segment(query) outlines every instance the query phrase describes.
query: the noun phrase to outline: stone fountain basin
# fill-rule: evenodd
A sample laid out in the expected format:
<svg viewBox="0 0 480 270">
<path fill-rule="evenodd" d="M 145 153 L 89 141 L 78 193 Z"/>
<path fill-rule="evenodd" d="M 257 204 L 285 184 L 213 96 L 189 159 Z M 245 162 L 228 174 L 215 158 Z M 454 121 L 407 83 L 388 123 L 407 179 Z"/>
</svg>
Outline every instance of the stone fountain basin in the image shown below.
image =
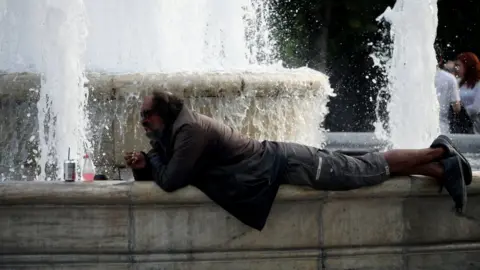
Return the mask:
<svg viewBox="0 0 480 270">
<path fill-rule="evenodd" d="M 456 216 L 451 210 L 453 204 L 446 192 L 438 195 L 438 188 L 432 179 L 421 177 L 397 177 L 378 186 L 345 192 L 320 192 L 292 186 L 283 186 L 280 190 L 266 226 L 262 232 L 247 227 L 213 203 L 197 189 L 190 187 L 171 193 L 165 193 L 152 182 L 133 182 L 111 181 L 89 183 L 33 182 L 12 181 L 0 183 L 0 269 L 203 269 L 207 270 L 242 269 L 425 269 L 479 269 L 480 263 L 480 174 L 476 172 L 469 190 L 469 202 L 466 213 L 477 220 Z"/>
<path fill-rule="evenodd" d="M 91 134 L 94 147 L 93 157 L 99 172 L 107 174 L 111 180 L 115 175 L 115 168 L 124 166 L 123 151 L 148 150 L 149 146 L 139 122 L 139 107 L 143 97 L 154 90 L 166 90 L 184 97 L 187 105 L 192 109 L 220 120 L 249 136 L 258 139 L 267 139 L 299 142 L 320 145 L 323 139 L 319 124 L 326 113 L 326 104 L 331 93 L 327 76 L 307 68 L 292 70 L 284 70 L 272 72 L 250 72 L 170 73 L 110 74 L 88 73 L 89 106 L 88 111 L 91 122 Z M 28 73 L 2 73 L 0 77 L 0 108 L 5 116 L 0 121 L 0 149 L 9 154 L 0 157 L 0 174 L 2 169 L 18 171 L 24 171 L 35 166 L 36 154 L 38 150 L 38 125 L 36 104 L 41 83 L 40 75 Z M 8 178 L 18 179 L 24 175 L 14 175 Z"/>
</svg>

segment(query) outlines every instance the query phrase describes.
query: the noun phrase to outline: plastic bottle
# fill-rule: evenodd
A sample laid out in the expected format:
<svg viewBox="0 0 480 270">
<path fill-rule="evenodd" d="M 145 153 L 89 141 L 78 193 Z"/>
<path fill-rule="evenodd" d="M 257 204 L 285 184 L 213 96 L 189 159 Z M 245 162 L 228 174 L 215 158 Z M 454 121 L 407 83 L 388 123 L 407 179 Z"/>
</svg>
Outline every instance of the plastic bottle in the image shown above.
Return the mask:
<svg viewBox="0 0 480 270">
<path fill-rule="evenodd" d="M 95 169 L 92 160 L 88 154 L 85 154 L 84 157 L 82 171 L 82 180 L 85 181 L 90 182 L 94 180 L 95 173 Z"/>
</svg>

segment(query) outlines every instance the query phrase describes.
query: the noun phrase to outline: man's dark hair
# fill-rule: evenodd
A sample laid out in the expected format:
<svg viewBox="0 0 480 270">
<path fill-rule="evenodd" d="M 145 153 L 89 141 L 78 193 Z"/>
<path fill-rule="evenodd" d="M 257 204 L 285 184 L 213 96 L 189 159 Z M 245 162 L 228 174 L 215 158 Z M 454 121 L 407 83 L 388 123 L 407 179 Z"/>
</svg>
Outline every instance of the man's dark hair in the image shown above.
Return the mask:
<svg viewBox="0 0 480 270">
<path fill-rule="evenodd" d="M 437 63 L 440 68 L 443 68 L 444 63 L 443 62 L 443 52 L 441 46 L 437 43 L 434 44 L 434 48 L 435 50 Z"/>
<path fill-rule="evenodd" d="M 183 99 L 171 93 L 166 91 L 157 90 L 152 92 L 153 100 L 153 105 L 152 110 L 161 117 L 164 122 L 166 126 L 172 125 L 178 116 L 183 107 L 184 103 Z"/>
</svg>

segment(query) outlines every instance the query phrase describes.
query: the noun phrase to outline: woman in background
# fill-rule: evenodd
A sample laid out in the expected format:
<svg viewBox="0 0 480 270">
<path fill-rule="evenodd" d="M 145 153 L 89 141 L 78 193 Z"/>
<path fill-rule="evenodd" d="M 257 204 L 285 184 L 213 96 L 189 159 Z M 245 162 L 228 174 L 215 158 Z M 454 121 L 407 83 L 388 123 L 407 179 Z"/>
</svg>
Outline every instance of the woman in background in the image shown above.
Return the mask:
<svg viewBox="0 0 480 270">
<path fill-rule="evenodd" d="M 473 104 L 474 98 L 477 91 L 480 87 L 479 80 L 480 82 L 480 62 L 478 58 L 474 53 L 470 52 L 465 52 L 457 56 L 457 60 L 455 62 L 456 75 L 460 78 L 460 94 L 461 100 L 464 106 L 468 106 Z"/>
<path fill-rule="evenodd" d="M 474 53 L 470 52 L 465 52 L 458 55 L 455 65 L 457 75 L 460 79 L 460 96 L 462 103 L 470 117 L 473 123 L 475 133 L 480 133 L 480 66 L 480 62 L 478 58 Z"/>
</svg>

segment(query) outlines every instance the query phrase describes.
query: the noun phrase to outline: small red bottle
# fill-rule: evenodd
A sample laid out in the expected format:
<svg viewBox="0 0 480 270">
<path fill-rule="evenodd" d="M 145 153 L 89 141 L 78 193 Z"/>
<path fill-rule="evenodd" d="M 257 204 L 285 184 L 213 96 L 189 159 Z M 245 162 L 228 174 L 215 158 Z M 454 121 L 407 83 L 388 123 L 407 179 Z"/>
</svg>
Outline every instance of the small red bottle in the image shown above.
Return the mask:
<svg viewBox="0 0 480 270">
<path fill-rule="evenodd" d="M 92 182 L 94 179 L 95 174 L 95 170 L 92 159 L 90 157 L 88 154 L 85 154 L 84 157 L 82 169 L 82 180 L 88 182 Z"/>
</svg>

